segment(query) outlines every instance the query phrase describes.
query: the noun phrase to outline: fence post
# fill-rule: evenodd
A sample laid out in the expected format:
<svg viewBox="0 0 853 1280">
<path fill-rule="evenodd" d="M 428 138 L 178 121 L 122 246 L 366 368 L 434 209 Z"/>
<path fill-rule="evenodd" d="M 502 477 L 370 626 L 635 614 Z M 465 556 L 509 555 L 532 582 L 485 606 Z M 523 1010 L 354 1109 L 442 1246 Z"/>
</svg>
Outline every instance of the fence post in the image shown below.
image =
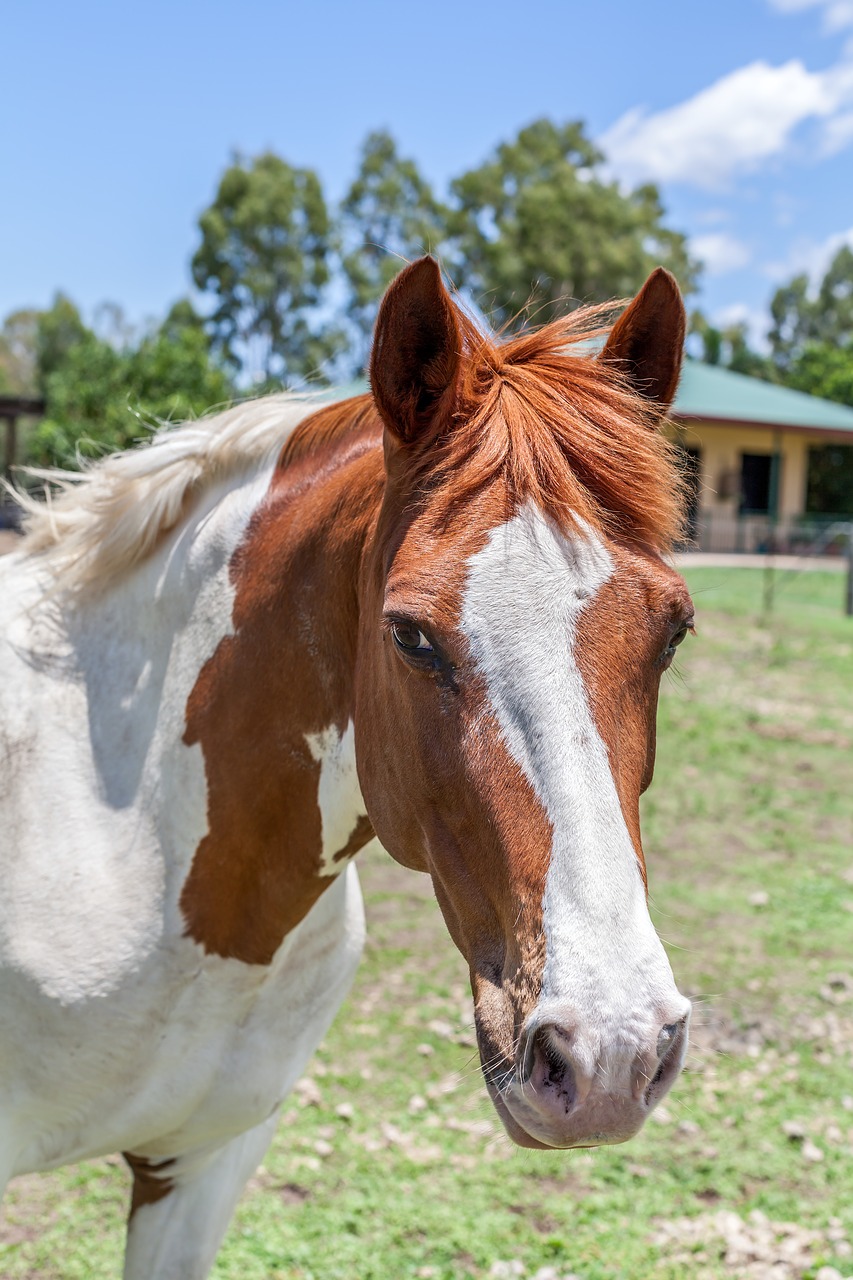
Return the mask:
<svg viewBox="0 0 853 1280">
<path fill-rule="evenodd" d="M 853 526 L 848 533 L 847 552 L 847 570 L 846 593 L 845 612 L 847 616 L 853 616 Z"/>
</svg>

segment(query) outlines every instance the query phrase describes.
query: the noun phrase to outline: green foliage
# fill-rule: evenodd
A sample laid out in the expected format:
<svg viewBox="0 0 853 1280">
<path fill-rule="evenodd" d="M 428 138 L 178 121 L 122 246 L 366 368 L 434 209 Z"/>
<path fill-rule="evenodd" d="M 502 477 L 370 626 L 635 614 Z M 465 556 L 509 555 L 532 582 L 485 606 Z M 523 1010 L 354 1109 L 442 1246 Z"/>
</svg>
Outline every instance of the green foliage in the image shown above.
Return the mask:
<svg viewBox="0 0 853 1280">
<path fill-rule="evenodd" d="M 777 289 L 771 301 L 771 312 L 773 327 L 768 335 L 776 362 L 781 368 L 786 365 L 791 353 L 806 337 L 806 331 L 812 324 L 812 307 L 808 295 L 809 278 L 802 273 Z"/>
<path fill-rule="evenodd" d="M 798 275 L 776 290 L 771 303 L 772 326 L 767 336 L 772 351 L 768 357 L 750 348 L 746 327 L 738 324 L 722 330 L 713 327 L 699 311 L 691 317 L 691 332 L 699 337 L 704 361 L 716 364 L 822 398 L 853 406 L 853 251 L 845 246 L 837 252 L 816 291 L 811 291 L 808 275 Z M 817 467 L 809 501 L 822 504 L 827 500 L 837 504 L 839 492 L 848 492 L 841 505 L 810 506 L 808 510 L 841 511 L 850 509 L 849 475 L 845 467 L 832 476 L 831 450 Z"/>
<path fill-rule="evenodd" d="M 768 335 L 775 364 L 786 385 L 813 395 L 853 406 L 853 250 L 845 246 L 839 249 L 815 292 L 810 292 L 808 277 L 801 274 L 778 289 L 771 302 L 773 325 Z"/>
<path fill-rule="evenodd" d="M 457 204 L 451 219 L 453 269 L 459 283 L 468 288 L 500 325 L 515 325 L 525 312 L 540 322 L 564 313 L 578 302 L 598 302 L 635 293 L 653 267 L 663 265 L 673 271 L 686 293 L 694 288 L 699 266 L 689 256 L 685 237 L 663 226 L 664 213 L 656 187 L 647 184 L 627 193 L 601 175 L 602 155 L 589 140 L 580 121 L 560 126 L 543 118 L 521 130 L 515 140 L 501 144 L 489 161 L 459 177 L 451 186 Z"/>
<path fill-rule="evenodd" d="M 0 329 L 0 391 L 8 394 L 35 395 L 38 389 L 38 374 L 36 358 L 38 313 L 35 309 L 20 309 L 7 316 Z"/>
<path fill-rule="evenodd" d="M 70 300 L 59 295 L 52 309 L 37 317 L 35 363 L 47 405 L 46 415 L 26 440 L 26 460 L 30 465 L 76 467 L 79 457 L 93 457 L 129 446 L 160 420 L 179 420 L 197 415 L 231 397 L 232 387 L 226 372 L 211 359 L 208 339 L 201 320 L 186 301 L 176 304 L 162 326 L 144 335 L 139 342 L 118 349 L 86 327 Z"/>
<path fill-rule="evenodd" d="M 0 390 L 45 395 L 48 414 L 26 441 L 28 462 L 74 466 L 77 458 L 125 446 L 146 433 L 151 419 L 188 417 L 230 397 L 233 377 L 257 391 L 310 380 L 327 382 L 329 371 L 362 371 L 378 300 L 403 263 L 427 251 L 440 252 L 458 283 L 492 309 L 497 323 L 510 325 L 529 300 L 539 321 L 560 313 L 577 301 L 600 301 L 634 292 L 654 265 L 667 264 L 690 291 L 699 268 L 689 258 L 684 237 L 665 228 L 658 192 L 650 185 L 625 193 L 601 174 L 602 158 L 577 122 L 562 126 L 541 119 L 498 148 L 490 162 L 461 175 L 453 185 L 450 206 L 438 199 L 412 159 L 402 157 L 387 131 L 371 132 L 363 144 L 357 172 L 333 223 L 317 174 L 270 153 L 232 162 L 222 175 L 214 201 L 199 219 L 200 243 L 191 261 L 192 279 L 206 297 L 203 317 L 186 300 L 175 306 L 161 327 L 140 337 L 130 331 L 120 308 L 106 303 L 90 328 L 72 301 L 60 292 L 46 311 L 26 310 L 10 316 L 0 331 Z M 347 336 L 330 321 L 329 285 L 344 286 L 350 334 L 350 362 L 342 355 Z"/>
<path fill-rule="evenodd" d="M 323 366 L 339 348 L 340 336 L 334 329 L 322 327 L 317 316 L 329 278 L 333 231 L 318 175 L 313 170 L 296 168 L 270 152 L 248 161 L 238 158 L 223 174 L 214 202 L 200 217 L 201 243 L 192 260 L 192 276 L 198 288 L 213 295 L 216 307 L 208 321 L 217 348 L 235 369 L 248 362 L 250 375 L 259 375 L 267 382 L 322 378 Z"/>
<path fill-rule="evenodd" d="M 772 359 L 755 351 L 750 347 L 747 326 L 742 323 L 736 323 L 721 329 L 712 325 L 700 310 L 695 310 L 690 317 L 690 333 L 698 338 L 701 348 L 701 358 L 705 364 L 725 366 L 735 372 L 773 382 L 780 380 L 778 371 Z"/>
<path fill-rule="evenodd" d="M 853 348 L 853 249 L 843 245 L 835 255 L 815 294 L 811 295 L 807 274 L 798 275 L 777 290 L 771 302 L 772 327 L 768 335 L 775 360 L 780 369 L 787 371 L 809 344 L 837 346 Z"/>
<path fill-rule="evenodd" d="M 348 314 L 355 328 L 357 346 L 353 371 L 357 375 L 364 366 L 379 300 L 390 282 L 406 263 L 425 253 L 438 251 L 445 237 L 448 211 L 437 199 L 414 161 L 399 156 L 394 138 L 384 130 L 368 134 L 363 145 L 358 172 L 340 207 L 341 234 L 344 246 L 342 266 L 349 290 Z"/>
<path fill-rule="evenodd" d="M 809 343 L 791 362 L 786 375 L 786 384 L 794 388 L 827 399 L 853 406 L 853 340 L 847 346 L 838 346 L 827 343 Z"/>
<path fill-rule="evenodd" d="M 78 308 L 65 294 L 58 292 L 50 309 L 37 313 L 35 344 L 39 391 L 45 393 L 48 378 L 62 368 L 72 350 L 92 336 L 82 320 Z"/>
</svg>

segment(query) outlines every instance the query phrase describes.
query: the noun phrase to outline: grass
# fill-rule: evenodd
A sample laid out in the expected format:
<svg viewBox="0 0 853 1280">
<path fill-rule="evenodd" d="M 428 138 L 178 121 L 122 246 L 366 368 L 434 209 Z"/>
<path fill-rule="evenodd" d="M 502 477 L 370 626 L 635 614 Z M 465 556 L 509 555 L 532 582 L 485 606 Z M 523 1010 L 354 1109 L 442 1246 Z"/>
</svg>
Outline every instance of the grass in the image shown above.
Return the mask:
<svg viewBox="0 0 853 1280">
<path fill-rule="evenodd" d="M 500 1274 L 610 1280 L 708 1280 L 765 1274 L 749 1269 L 787 1256 L 794 1261 L 774 1275 L 812 1278 L 826 1265 L 853 1275 L 853 1014 L 853 621 L 841 616 L 842 575 L 811 573 L 779 581 L 771 619 L 761 621 L 762 571 L 701 569 L 688 574 L 697 607 L 698 638 L 683 647 L 680 673 L 667 680 L 662 698 L 656 782 L 645 801 L 644 828 L 655 921 L 670 951 L 679 986 L 697 1001 L 696 1030 L 686 1073 L 642 1135 L 623 1147 L 576 1153 L 521 1153 L 503 1137 L 479 1079 L 464 963 L 451 946 L 425 880 L 377 855 L 363 865 L 371 938 L 356 986 L 302 1086 L 287 1103 L 275 1144 L 244 1197 L 213 1273 L 218 1280 L 466 1280 Z M 0 1242 L 0 1280 L 116 1277 L 119 1273 L 128 1182 L 119 1163 L 110 1160 L 12 1183 Z"/>
</svg>

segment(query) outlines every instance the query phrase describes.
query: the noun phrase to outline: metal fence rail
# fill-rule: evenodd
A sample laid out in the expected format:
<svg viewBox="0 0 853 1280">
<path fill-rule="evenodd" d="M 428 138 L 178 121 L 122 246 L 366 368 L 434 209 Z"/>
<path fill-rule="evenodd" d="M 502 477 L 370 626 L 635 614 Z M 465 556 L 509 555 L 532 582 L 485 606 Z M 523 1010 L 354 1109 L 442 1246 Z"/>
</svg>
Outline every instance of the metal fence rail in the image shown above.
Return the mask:
<svg viewBox="0 0 853 1280">
<path fill-rule="evenodd" d="M 691 546 L 694 550 L 706 552 L 816 556 L 845 556 L 853 538 L 853 519 L 810 519 L 806 517 L 771 517 L 766 514 L 748 514 L 737 516 L 709 511 L 699 514 Z"/>
</svg>

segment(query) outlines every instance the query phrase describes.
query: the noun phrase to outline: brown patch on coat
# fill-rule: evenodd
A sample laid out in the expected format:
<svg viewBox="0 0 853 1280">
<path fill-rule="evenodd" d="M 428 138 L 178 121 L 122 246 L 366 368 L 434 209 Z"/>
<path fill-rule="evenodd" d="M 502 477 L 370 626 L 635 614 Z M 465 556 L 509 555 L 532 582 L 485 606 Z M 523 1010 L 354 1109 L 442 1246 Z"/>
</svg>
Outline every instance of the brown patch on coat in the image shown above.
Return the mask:
<svg viewBox="0 0 853 1280">
<path fill-rule="evenodd" d="M 360 814 L 344 848 L 334 854 L 333 861 L 337 863 L 347 861 L 357 853 L 371 840 L 375 837 L 375 832 L 369 817 Z"/>
<path fill-rule="evenodd" d="M 124 1151 L 123 1156 L 133 1173 L 132 1195 L 128 1219 L 132 1219 L 137 1210 L 145 1206 L 159 1202 L 173 1191 L 174 1183 L 167 1171 L 176 1163 L 171 1158 L 156 1162 L 151 1161 L 144 1157 Z"/>
<path fill-rule="evenodd" d="M 187 704 L 184 742 L 203 746 L 208 793 L 208 832 L 198 847 L 180 897 L 187 933 L 211 953 L 252 964 L 269 965 L 283 939 L 304 917 L 336 876 L 321 875 L 322 831 L 318 795 L 321 763 L 314 759 L 305 736 L 336 725 L 342 733 L 352 713 L 352 684 L 358 615 L 357 582 L 362 549 L 381 494 L 382 468 L 378 426 L 348 432 L 343 445 L 336 431 L 342 409 L 336 404 L 312 418 L 320 445 L 309 455 L 291 446 L 230 565 L 236 593 L 232 614 L 234 634 L 224 638 L 199 674 Z M 340 857 L 352 856 L 370 836 L 353 814 L 354 831 Z"/>
</svg>

